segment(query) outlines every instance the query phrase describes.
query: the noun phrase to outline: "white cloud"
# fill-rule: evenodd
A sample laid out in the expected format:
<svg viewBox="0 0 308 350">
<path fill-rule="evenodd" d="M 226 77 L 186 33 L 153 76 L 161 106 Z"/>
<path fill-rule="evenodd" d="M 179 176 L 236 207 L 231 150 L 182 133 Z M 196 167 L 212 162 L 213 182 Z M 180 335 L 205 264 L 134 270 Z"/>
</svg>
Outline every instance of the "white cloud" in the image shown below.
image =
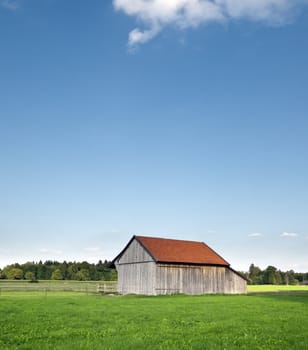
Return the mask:
<svg viewBox="0 0 308 350">
<path fill-rule="evenodd" d="M 294 0 L 245 0 L 247 1 L 239 0 L 216 0 L 222 7 L 229 18 L 245 18 L 254 21 L 263 21 L 274 24 L 280 24 L 284 22 L 288 17 L 290 9 L 294 7 L 296 3 L 300 3 L 300 1 Z"/>
<path fill-rule="evenodd" d="M 299 235 L 296 233 L 288 232 L 284 232 L 279 235 L 282 237 L 295 237 Z"/>
<path fill-rule="evenodd" d="M 2 0 L 1 2 L 0 0 L 0 4 L 1 6 L 11 10 L 15 10 L 19 7 L 17 1 L 11 0 Z"/>
<path fill-rule="evenodd" d="M 159 32 L 159 28 L 155 29 L 153 28 L 149 30 L 147 30 L 141 31 L 140 29 L 136 28 L 129 33 L 128 45 L 130 49 L 134 49 L 137 44 L 141 44 L 145 43 L 153 38 Z"/>
<path fill-rule="evenodd" d="M 251 233 L 247 235 L 250 237 L 260 237 L 264 235 L 261 233 L 256 233 L 258 232 L 254 233 Z"/>
<path fill-rule="evenodd" d="M 89 248 L 84 248 L 84 251 L 91 253 L 95 252 L 99 252 L 100 251 L 100 247 L 87 247 Z"/>
<path fill-rule="evenodd" d="M 41 248 L 40 250 L 39 248 L 39 252 L 47 255 L 59 255 L 63 254 L 63 251 L 59 250 L 45 248 Z"/>
<path fill-rule="evenodd" d="M 128 44 L 129 48 L 133 48 L 150 40 L 160 32 L 165 26 L 172 25 L 182 29 L 190 27 L 194 27 L 211 22 L 224 22 L 232 20 L 243 19 L 254 21 L 259 21 L 271 24 L 282 24 L 288 21 L 292 16 L 293 10 L 308 3 L 308 0 L 113 0 L 114 8 L 118 11 L 122 11 L 129 16 L 134 16 L 145 29 L 135 28 L 129 34 Z"/>
</svg>

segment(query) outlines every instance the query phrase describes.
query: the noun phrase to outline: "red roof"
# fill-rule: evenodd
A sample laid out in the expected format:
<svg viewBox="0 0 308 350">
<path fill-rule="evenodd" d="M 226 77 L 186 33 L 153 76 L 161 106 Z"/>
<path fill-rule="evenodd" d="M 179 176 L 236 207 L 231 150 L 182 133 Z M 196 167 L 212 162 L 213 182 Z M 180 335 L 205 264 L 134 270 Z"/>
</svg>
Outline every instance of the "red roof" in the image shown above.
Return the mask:
<svg viewBox="0 0 308 350">
<path fill-rule="evenodd" d="M 203 242 L 168 239 L 139 236 L 132 237 L 141 243 L 141 244 L 157 262 L 179 263 L 190 264 L 216 265 L 229 266 L 230 264 Z"/>
</svg>

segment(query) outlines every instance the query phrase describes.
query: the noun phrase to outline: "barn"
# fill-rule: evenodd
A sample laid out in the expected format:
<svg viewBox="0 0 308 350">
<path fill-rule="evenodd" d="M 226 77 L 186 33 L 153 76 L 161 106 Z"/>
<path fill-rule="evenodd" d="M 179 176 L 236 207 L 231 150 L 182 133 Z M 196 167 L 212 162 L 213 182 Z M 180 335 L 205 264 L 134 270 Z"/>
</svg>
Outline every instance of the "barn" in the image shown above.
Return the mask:
<svg viewBox="0 0 308 350">
<path fill-rule="evenodd" d="M 126 246 L 113 261 L 118 273 L 118 292 L 121 294 L 140 294 L 149 295 L 172 294 L 180 293 L 187 294 L 239 294 L 246 293 L 247 281 L 245 277 L 231 268 L 229 263 L 225 260 L 206 244 L 202 242 L 200 242 L 139 236 L 133 236 Z"/>
</svg>

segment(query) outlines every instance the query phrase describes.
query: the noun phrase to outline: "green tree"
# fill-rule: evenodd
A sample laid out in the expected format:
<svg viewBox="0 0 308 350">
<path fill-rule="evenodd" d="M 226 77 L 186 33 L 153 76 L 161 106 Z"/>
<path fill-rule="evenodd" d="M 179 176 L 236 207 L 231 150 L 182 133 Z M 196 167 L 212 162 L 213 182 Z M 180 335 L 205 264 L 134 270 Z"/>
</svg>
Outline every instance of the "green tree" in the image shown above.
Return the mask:
<svg viewBox="0 0 308 350">
<path fill-rule="evenodd" d="M 275 280 L 277 285 L 281 285 L 283 283 L 283 279 L 282 274 L 280 270 L 279 270 L 275 272 Z"/>
<path fill-rule="evenodd" d="M 82 269 L 76 273 L 75 277 L 76 279 L 81 281 L 85 281 L 89 280 L 89 272 L 88 270 L 83 268 L 84 269 Z"/>
<path fill-rule="evenodd" d="M 69 280 L 76 280 L 76 275 L 78 271 L 78 268 L 75 263 L 69 263 L 69 265 L 67 271 L 67 275 Z"/>
<path fill-rule="evenodd" d="M 289 278 L 289 284 L 291 285 L 295 285 L 299 284 L 298 278 L 297 280 L 295 274 L 294 270 L 289 270 L 291 271 L 287 271 Z"/>
<path fill-rule="evenodd" d="M 263 279 L 262 276 L 262 270 L 258 267 L 253 264 L 251 264 L 249 268 L 249 272 L 248 277 L 250 281 L 251 284 L 261 284 Z"/>
<path fill-rule="evenodd" d="M 110 280 L 113 281 L 117 281 L 117 270 L 115 269 L 111 269 Z"/>
<path fill-rule="evenodd" d="M 63 279 L 67 279 L 68 277 L 68 264 L 65 260 L 63 263 L 59 265 L 59 267 L 62 273 Z"/>
<path fill-rule="evenodd" d="M 8 279 L 16 280 L 20 280 L 23 279 L 23 270 L 19 268 L 15 267 L 11 267 L 5 272 Z"/>
<path fill-rule="evenodd" d="M 54 280 L 62 280 L 63 278 L 63 276 L 61 270 L 58 268 L 54 270 L 51 275 L 51 279 Z"/>
<path fill-rule="evenodd" d="M 27 271 L 25 274 L 25 279 L 31 281 L 35 281 L 36 279 L 35 274 L 31 271 Z"/>
<path fill-rule="evenodd" d="M 295 278 L 290 281 L 290 285 L 298 285 L 299 283 L 299 281 Z"/>
<path fill-rule="evenodd" d="M 21 264 L 20 267 L 23 271 L 24 275 L 25 275 L 27 271 L 33 272 L 36 277 L 37 269 L 37 264 L 36 264 L 33 262 L 26 262 L 25 264 Z"/>
<path fill-rule="evenodd" d="M 46 278 L 46 269 L 47 271 L 45 264 L 42 263 L 42 261 L 38 261 L 40 262 L 37 265 L 37 279 L 41 280 L 45 280 Z"/>
<path fill-rule="evenodd" d="M 273 266 L 268 266 L 264 272 L 264 283 L 267 284 L 273 284 L 273 285 L 277 284 L 277 269 Z"/>
</svg>

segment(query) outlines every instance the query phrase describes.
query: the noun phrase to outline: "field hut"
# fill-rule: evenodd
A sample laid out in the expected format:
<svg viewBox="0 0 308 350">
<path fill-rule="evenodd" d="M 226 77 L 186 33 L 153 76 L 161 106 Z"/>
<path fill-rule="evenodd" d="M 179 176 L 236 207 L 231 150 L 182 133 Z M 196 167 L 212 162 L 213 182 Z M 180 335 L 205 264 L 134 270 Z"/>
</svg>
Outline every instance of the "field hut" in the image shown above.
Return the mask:
<svg viewBox="0 0 308 350">
<path fill-rule="evenodd" d="M 113 261 L 118 273 L 118 292 L 121 294 L 136 294 L 153 295 L 183 293 L 184 294 L 211 294 L 215 293 L 236 294 L 246 293 L 247 282 L 246 278 L 231 268 L 229 263 L 203 242 L 199 242 L 169 239 L 138 236 L 133 236 L 126 246 Z"/>
</svg>

